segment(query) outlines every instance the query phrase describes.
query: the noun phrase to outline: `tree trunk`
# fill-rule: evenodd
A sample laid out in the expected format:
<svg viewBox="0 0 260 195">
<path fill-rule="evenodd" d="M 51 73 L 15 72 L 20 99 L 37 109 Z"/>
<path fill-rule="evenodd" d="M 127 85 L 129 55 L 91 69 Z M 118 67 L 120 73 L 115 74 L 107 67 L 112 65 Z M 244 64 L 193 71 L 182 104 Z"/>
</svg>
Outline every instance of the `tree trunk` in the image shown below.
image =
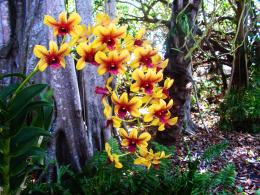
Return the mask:
<svg viewBox="0 0 260 195">
<path fill-rule="evenodd" d="M 173 116 L 178 116 L 178 123 L 174 126 L 165 130 L 165 131 L 157 133 L 157 141 L 167 145 L 170 145 L 174 143 L 174 141 L 178 143 L 180 138 L 180 132 L 183 130 L 190 133 L 194 133 L 195 126 L 191 120 L 190 103 L 190 97 L 192 89 L 192 76 L 191 57 L 186 58 L 187 53 L 193 44 L 192 38 L 188 34 L 190 30 L 192 30 L 195 24 L 195 18 L 197 14 L 200 4 L 200 0 L 187 1 L 188 0 L 177 0 L 173 2 L 172 9 L 171 26 L 167 42 L 167 49 L 166 58 L 169 58 L 169 63 L 167 67 L 164 72 L 165 75 L 174 79 L 174 84 L 170 91 L 170 95 L 174 101 L 174 105 L 172 109 Z"/>
<path fill-rule="evenodd" d="M 244 1 L 236 1 L 237 9 L 236 17 L 237 29 L 237 33 L 236 33 L 234 49 L 235 50 L 234 55 L 232 71 L 230 86 L 230 89 L 234 89 L 237 90 L 242 89 L 247 87 L 249 82 L 248 67 L 248 63 L 247 59 L 248 59 L 246 51 L 247 39 L 247 28 L 248 12 L 248 8 L 252 2 L 243 0 Z"/>
<path fill-rule="evenodd" d="M 104 112 L 99 99 L 95 98 L 95 85 L 104 85 L 104 81 L 101 77 L 97 78 L 96 69 L 90 65 L 82 72 L 78 82 L 74 61 L 71 57 L 66 57 L 66 69 L 51 70 L 49 69 L 43 73 L 39 73 L 33 78 L 35 82 L 47 81 L 51 86 L 54 92 L 55 106 L 55 115 L 51 130 L 53 137 L 49 144 L 48 155 L 47 159 L 57 160 L 59 164 L 70 164 L 74 170 L 80 171 L 88 158 L 93 155 L 93 151 L 101 149 L 103 145 L 102 132 L 105 128 L 105 121 L 102 117 Z M 47 46 L 49 41 L 53 39 L 52 30 L 43 24 L 43 18 L 45 14 L 51 15 L 57 17 L 60 12 L 65 10 L 64 0 L 57 0 L 53 1 L 49 0 L 44 1 L 40 0 L 17 0 L 15 1 L 0 1 L 0 5 L 1 11 L 0 15 L 1 19 L 0 26 L 0 68 L 1 74 L 18 72 L 23 73 L 29 73 L 35 66 L 37 62 L 37 58 L 33 55 L 33 48 L 35 44 L 39 44 Z M 83 1 L 78 5 L 78 9 L 84 20 L 88 23 L 92 17 L 90 1 Z M 5 84 L 16 82 L 12 79 L 5 79 Z M 104 137 L 108 139 L 109 136 L 103 132 Z M 81 89 L 84 93 L 80 95 Z"/>
<path fill-rule="evenodd" d="M 97 73 L 96 67 L 90 64 L 88 64 L 86 68 L 78 72 L 79 86 L 81 95 L 83 111 L 83 116 L 87 126 L 87 130 L 89 141 L 88 139 L 92 151 L 102 150 L 104 146 L 104 141 L 108 141 L 111 136 L 111 129 L 106 127 L 106 120 L 103 113 L 103 106 L 101 103 L 101 97 L 95 94 L 95 86 L 102 86 L 105 84 L 106 76 L 99 76 Z M 90 0 L 77 0 L 76 3 L 76 11 L 80 14 L 82 18 L 82 22 L 86 25 L 92 24 L 92 9 Z"/>
</svg>

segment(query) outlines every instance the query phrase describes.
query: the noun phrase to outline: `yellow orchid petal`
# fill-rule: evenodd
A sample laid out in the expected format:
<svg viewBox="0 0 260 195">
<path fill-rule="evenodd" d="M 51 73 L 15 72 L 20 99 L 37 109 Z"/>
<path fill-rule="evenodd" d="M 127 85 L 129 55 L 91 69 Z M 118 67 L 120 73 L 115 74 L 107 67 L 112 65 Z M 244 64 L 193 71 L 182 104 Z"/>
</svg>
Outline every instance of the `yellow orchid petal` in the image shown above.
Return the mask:
<svg viewBox="0 0 260 195">
<path fill-rule="evenodd" d="M 95 60 L 98 64 L 102 64 L 105 62 L 103 61 L 107 59 L 107 58 L 106 54 L 104 52 L 98 51 L 95 56 Z"/>
<path fill-rule="evenodd" d="M 57 22 L 52 16 L 46 15 L 44 17 L 43 23 L 48 26 L 51 27 L 56 27 L 57 26 Z"/>
<path fill-rule="evenodd" d="M 153 120 L 153 115 L 149 113 L 149 114 L 144 115 L 144 122 L 149 122 Z"/>
<path fill-rule="evenodd" d="M 151 139 L 151 135 L 147 132 L 142 133 L 139 137 L 139 139 L 141 139 L 145 141 L 149 141 Z"/>
<path fill-rule="evenodd" d="M 125 147 L 129 146 L 129 140 L 127 139 L 123 139 L 121 143 L 122 146 Z"/>
<path fill-rule="evenodd" d="M 57 54 L 58 55 L 62 57 L 68 55 L 70 52 L 69 48 L 69 44 L 67 43 L 65 43 L 61 45 L 59 50 Z"/>
<path fill-rule="evenodd" d="M 133 92 L 138 92 L 140 89 L 140 87 L 138 83 L 135 83 L 130 86 L 130 90 Z"/>
<path fill-rule="evenodd" d="M 112 108 L 111 107 L 107 102 L 106 98 L 102 98 L 102 102 L 104 106 L 104 114 L 107 119 L 111 119 L 110 118 L 112 114 Z"/>
<path fill-rule="evenodd" d="M 121 122 L 122 122 L 118 117 L 114 116 L 112 117 L 113 127 L 116 128 L 120 128 L 121 126 Z"/>
<path fill-rule="evenodd" d="M 177 123 L 178 119 L 178 117 L 176 117 L 169 119 L 168 122 L 169 125 L 175 125 Z"/>
<path fill-rule="evenodd" d="M 47 54 L 48 56 L 48 51 L 44 46 L 40 45 L 35 45 L 34 48 L 33 52 L 36 57 L 39 58 L 44 58 Z"/>
<path fill-rule="evenodd" d="M 139 110 L 134 108 L 135 109 L 131 109 L 130 112 L 130 114 L 134 117 L 140 117 L 141 114 Z"/>
<path fill-rule="evenodd" d="M 128 133 L 122 128 L 120 128 L 119 131 L 120 136 L 124 138 L 128 138 Z"/>
<path fill-rule="evenodd" d="M 115 92 L 113 92 L 111 97 L 111 101 L 115 104 L 118 104 L 119 100 Z"/>
<path fill-rule="evenodd" d="M 73 26 L 74 26 L 80 23 L 81 22 L 81 18 L 79 14 L 75 12 L 74 12 L 71 14 L 70 15 L 68 19 L 68 23 Z"/>
<path fill-rule="evenodd" d="M 106 65 L 101 64 L 98 68 L 97 71 L 99 75 L 101 75 L 105 74 L 107 70 L 105 66 Z"/>
<path fill-rule="evenodd" d="M 144 35 L 146 32 L 145 28 L 142 28 L 137 32 L 136 39 L 141 40 Z"/>
<path fill-rule="evenodd" d="M 58 17 L 60 22 L 63 23 L 67 23 L 67 13 L 66 12 L 62 12 L 58 15 L 60 16 Z"/>
<path fill-rule="evenodd" d="M 56 43 L 57 42 L 51 41 L 49 43 L 49 49 L 50 53 L 54 53 L 57 54 L 58 52 L 58 47 Z"/>
<path fill-rule="evenodd" d="M 120 97 L 120 103 L 124 103 L 122 104 L 127 103 L 128 103 L 128 96 L 126 92 L 124 92 Z"/>
<path fill-rule="evenodd" d="M 82 70 L 84 67 L 85 69 L 86 63 L 84 58 L 80 58 L 77 62 L 76 67 L 77 70 Z"/>
<path fill-rule="evenodd" d="M 158 129 L 158 131 L 164 131 L 165 129 L 165 127 L 163 123 L 162 122 Z"/>
<path fill-rule="evenodd" d="M 65 59 L 63 57 L 60 62 L 61 67 L 65 68 L 66 66 Z"/>
<path fill-rule="evenodd" d="M 132 130 L 129 135 L 129 138 L 136 139 L 137 139 L 138 132 L 137 129 L 132 129 Z"/>
<path fill-rule="evenodd" d="M 42 72 L 48 67 L 48 63 L 47 65 L 46 61 L 42 60 L 40 60 L 37 65 L 38 69 Z"/>
</svg>

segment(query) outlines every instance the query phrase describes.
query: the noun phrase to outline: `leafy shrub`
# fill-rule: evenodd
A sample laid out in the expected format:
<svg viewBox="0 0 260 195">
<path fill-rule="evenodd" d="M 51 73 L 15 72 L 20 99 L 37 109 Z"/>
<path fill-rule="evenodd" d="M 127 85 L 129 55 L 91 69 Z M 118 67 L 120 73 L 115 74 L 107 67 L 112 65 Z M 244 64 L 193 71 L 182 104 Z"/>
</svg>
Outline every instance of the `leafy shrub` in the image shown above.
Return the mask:
<svg viewBox="0 0 260 195">
<path fill-rule="evenodd" d="M 260 88 L 256 89 L 250 88 L 246 90 L 238 92 L 230 91 L 223 103 L 220 106 L 220 117 L 221 115 L 220 125 L 224 130 L 228 130 L 229 129 L 239 131 L 245 131 L 254 132 L 256 133 L 260 131 Z"/>
<path fill-rule="evenodd" d="M 42 160 L 45 155 L 45 150 L 41 148 L 41 144 L 39 141 L 40 136 L 49 136 L 48 130 L 47 131 L 52 113 L 52 104 L 40 98 L 39 94 L 48 86 L 44 84 L 40 84 L 30 85 L 24 88 L 23 87 L 26 82 L 23 82 L 20 86 L 16 84 L 11 84 L 7 86 L 1 87 L 0 96 L 0 186 L 2 186 L 4 195 L 11 194 L 15 194 L 19 189 L 29 171 L 34 167 L 33 164 Z M 1 79 L 7 76 L 2 76 Z M 14 75 L 7 75 L 12 76 Z"/>
<path fill-rule="evenodd" d="M 163 159 L 160 165 L 160 167 L 147 169 L 143 166 L 134 165 L 132 162 L 131 156 L 127 155 L 123 158 L 121 160 L 124 165 L 121 169 L 115 169 L 113 165 L 109 163 L 106 152 L 104 151 L 96 153 L 95 155 L 87 165 L 84 170 L 84 173 L 78 175 L 74 174 L 66 167 L 61 167 L 57 169 L 57 173 L 63 176 L 54 183 L 43 182 L 38 184 L 28 181 L 28 188 L 22 193 L 25 194 L 78 194 L 155 194 L 210 194 L 216 193 L 223 194 L 232 194 L 236 174 L 235 167 L 231 164 L 226 165 L 224 168 L 217 173 L 212 173 L 208 171 L 201 173 L 199 170 L 199 165 L 204 162 L 211 162 L 220 155 L 223 150 L 228 146 L 226 142 L 209 147 L 201 157 L 196 159 L 189 158 L 187 169 L 183 170 L 178 166 L 174 166 L 171 159 Z M 174 148 L 169 148 L 153 142 L 153 148 L 156 150 L 163 150 L 168 154 L 174 152 Z M 119 147 L 115 139 L 109 141 L 113 151 L 118 151 Z"/>
</svg>

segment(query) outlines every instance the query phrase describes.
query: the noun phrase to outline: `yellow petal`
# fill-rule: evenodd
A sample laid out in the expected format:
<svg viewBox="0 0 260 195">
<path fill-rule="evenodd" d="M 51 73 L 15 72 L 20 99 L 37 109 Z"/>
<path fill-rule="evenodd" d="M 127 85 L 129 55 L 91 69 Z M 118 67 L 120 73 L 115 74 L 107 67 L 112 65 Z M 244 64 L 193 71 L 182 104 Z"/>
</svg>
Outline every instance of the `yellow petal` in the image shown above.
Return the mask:
<svg viewBox="0 0 260 195">
<path fill-rule="evenodd" d="M 158 131 L 164 131 L 165 129 L 165 127 L 163 123 L 161 123 L 158 129 Z"/>
<path fill-rule="evenodd" d="M 77 61 L 76 68 L 78 70 L 83 70 L 81 69 L 85 68 L 86 64 L 85 60 L 83 59 L 85 58 L 81 58 Z"/>
<path fill-rule="evenodd" d="M 145 115 L 144 116 L 144 122 L 149 122 L 153 120 L 153 115 L 151 114 L 147 114 Z"/>
<path fill-rule="evenodd" d="M 52 16 L 46 15 L 44 17 L 43 23 L 50 27 L 56 27 L 57 26 L 57 22 Z"/>
<path fill-rule="evenodd" d="M 126 92 L 124 92 L 120 97 L 120 101 L 119 99 L 120 103 L 128 103 L 128 96 Z"/>
<path fill-rule="evenodd" d="M 114 129 L 115 128 L 120 128 L 121 126 L 121 120 L 117 117 L 113 116 L 112 119 Z"/>
<path fill-rule="evenodd" d="M 129 146 L 129 140 L 127 139 L 123 139 L 121 143 L 122 146 L 125 147 Z"/>
<path fill-rule="evenodd" d="M 106 73 L 107 71 L 106 66 L 102 64 L 98 67 L 97 71 L 99 75 L 102 75 Z"/>
<path fill-rule="evenodd" d="M 130 90 L 133 92 L 138 92 L 140 88 L 139 84 L 137 82 L 135 83 L 130 86 Z"/>
<path fill-rule="evenodd" d="M 142 133 L 139 137 L 139 139 L 141 139 L 145 141 L 149 141 L 151 139 L 151 135 L 147 132 Z"/>
<path fill-rule="evenodd" d="M 119 101 L 117 96 L 115 92 L 113 92 L 111 98 L 111 99 L 114 104 L 118 104 Z"/>
<path fill-rule="evenodd" d="M 139 165 L 143 164 L 144 162 L 145 161 L 146 161 L 144 158 L 140 157 L 134 160 L 134 164 Z"/>
<path fill-rule="evenodd" d="M 146 31 L 145 28 L 142 28 L 137 32 L 136 39 L 141 40 L 144 35 Z"/>
<path fill-rule="evenodd" d="M 137 139 L 138 132 L 137 129 L 132 129 L 132 130 L 129 135 L 129 137 L 133 139 Z"/>
<path fill-rule="evenodd" d="M 33 52 L 35 56 L 39 58 L 44 58 L 47 54 L 48 56 L 48 51 L 44 46 L 40 45 L 35 45 Z"/>
<path fill-rule="evenodd" d="M 112 110 L 111 106 L 107 103 L 106 98 L 102 98 L 102 102 L 105 108 L 104 109 L 104 114 L 107 119 L 111 119 L 110 118 L 112 114 Z"/>
<path fill-rule="evenodd" d="M 103 61 L 107 59 L 107 58 L 106 54 L 104 52 L 98 51 L 95 56 L 95 60 L 98 64 L 102 64 L 105 62 Z"/>
<path fill-rule="evenodd" d="M 57 42 L 51 41 L 49 43 L 49 47 L 50 53 L 52 53 L 57 54 L 58 52 L 58 47 L 56 43 Z"/>
<path fill-rule="evenodd" d="M 68 21 L 68 23 L 73 26 L 74 26 L 80 23 L 81 22 L 81 18 L 79 14 L 75 12 L 74 12 L 69 16 Z"/>
<path fill-rule="evenodd" d="M 131 108 L 130 113 L 133 117 L 140 117 L 141 114 L 139 110 L 137 109 L 132 109 Z"/>
<path fill-rule="evenodd" d="M 65 12 L 61 12 L 59 15 L 59 21 L 65 23 L 67 22 L 67 13 Z"/>
<path fill-rule="evenodd" d="M 58 50 L 58 55 L 60 55 L 62 57 L 68 55 L 70 52 L 69 48 L 69 44 L 67 43 L 65 43 L 61 45 L 59 51 Z"/>
<path fill-rule="evenodd" d="M 80 56 L 84 56 L 85 52 L 84 53 L 84 48 L 86 45 L 86 43 L 81 43 L 77 46 L 76 50 L 77 52 Z"/>
<path fill-rule="evenodd" d="M 47 65 L 46 61 L 42 60 L 40 60 L 37 65 L 38 69 L 42 72 L 47 68 L 48 64 Z"/>
<path fill-rule="evenodd" d="M 65 68 L 66 66 L 65 59 L 63 57 L 60 62 L 61 67 Z"/>
<path fill-rule="evenodd" d="M 120 128 L 119 131 L 120 136 L 124 138 L 128 138 L 128 133 L 122 128 Z"/>
<path fill-rule="evenodd" d="M 178 117 L 176 117 L 169 119 L 168 122 L 169 125 L 175 125 L 177 123 L 178 119 Z"/>
<path fill-rule="evenodd" d="M 105 148 L 106 152 L 110 151 L 109 152 L 111 151 L 111 147 L 110 147 L 109 143 L 105 143 Z"/>
</svg>

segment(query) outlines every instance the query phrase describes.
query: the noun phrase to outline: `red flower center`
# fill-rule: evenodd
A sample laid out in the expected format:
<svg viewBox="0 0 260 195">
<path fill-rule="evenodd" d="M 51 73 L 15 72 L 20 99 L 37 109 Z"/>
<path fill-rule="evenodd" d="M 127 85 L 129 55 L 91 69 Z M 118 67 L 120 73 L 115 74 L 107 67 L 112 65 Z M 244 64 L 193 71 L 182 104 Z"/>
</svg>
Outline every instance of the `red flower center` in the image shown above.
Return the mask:
<svg viewBox="0 0 260 195">
<path fill-rule="evenodd" d="M 92 64 L 96 66 L 98 66 L 98 65 L 94 58 L 95 54 L 93 53 L 88 53 L 85 57 L 85 62 L 91 63 Z"/>
<path fill-rule="evenodd" d="M 54 68 L 56 68 L 60 67 L 60 60 L 58 56 L 52 55 L 50 57 L 49 55 L 47 61 L 50 66 Z"/>
<path fill-rule="evenodd" d="M 136 39 L 134 42 L 135 47 L 136 46 L 140 46 L 138 47 L 142 46 L 143 42 L 144 41 Z"/>
<path fill-rule="evenodd" d="M 159 110 L 161 111 L 157 111 L 155 114 L 157 117 L 161 119 L 164 118 L 167 113 L 167 110 Z"/>
<path fill-rule="evenodd" d="M 153 67 L 152 61 L 150 57 L 142 57 L 140 61 L 140 62 L 149 68 Z"/>
<path fill-rule="evenodd" d="M 69 28 L 64 24 L 60 26 L 58 30 L 58 34 L 62 36 L 66 35 L 69 31 Z"/>
<path fill-rule="evenodd" d="M 128 110 L 126 106 L 122 106 L 122 108 L 121 106 L 118 112 L 118 114 L 120 118 L 124 118 L 127 113 Z"/>
<path fill-rule="evenodd" d="M 109 37 L 104 37 L 102 41 L 104 43 L 107 45 L 108 49 L 113 50 L 115 45 L 115 40 L 113 38 Z"/>
<path fill-rule="evenodd" d="M 128 151 L 131 152 L 135 152 L 137 147 L 136 148 L 137 140 L 133 139 L 130 139 L 129 142 Z"/>
<path fill-rule="evenodd" d="M 108 65 L 108 72 L 112 74 L 117 74 L 118 72 L 118 65 L 114 63 L 112 63 Z"/>
<path fill-rule="evenodd" d="M 145 93 L 150 94 L 151 94 L 153 89 L 153 85 L 151 83 L 145 82 L 144 82 L 141 87 L 143 87 L 145 91 Z"/>
</svg>

